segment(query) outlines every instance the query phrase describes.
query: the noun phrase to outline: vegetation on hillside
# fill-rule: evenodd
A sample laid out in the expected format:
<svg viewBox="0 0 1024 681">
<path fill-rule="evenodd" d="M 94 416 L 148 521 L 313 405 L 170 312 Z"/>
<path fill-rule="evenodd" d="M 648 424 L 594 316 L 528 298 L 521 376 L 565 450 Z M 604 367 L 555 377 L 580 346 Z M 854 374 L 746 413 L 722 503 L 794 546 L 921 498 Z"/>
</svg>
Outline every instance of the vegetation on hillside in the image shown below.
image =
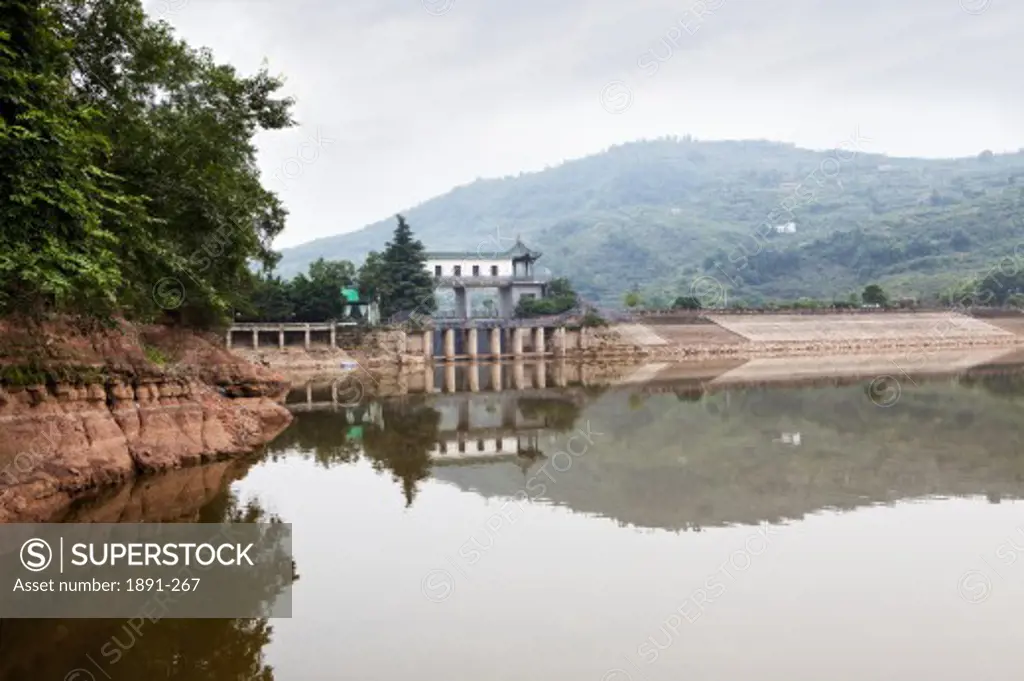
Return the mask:
<svg viewBox="0 0 1024 681">
<path fill-rule="evenodd" d="M 707 142 L 673 138 L 631 143 L 536 173 L 471 183 L 407 211 L 421 238 L 432 249 L 466 249 L 500 233 L 519 233 L 527 244 L 546 253 L 539 264 L 572 280 L 583 297 L 608 305 L 621 305 L 625 293 L 638 286 L 648 307 L 668 307 L 676 297 L 693 295 L 694 280 L 711 277 L 729 291 L 729 300 L 752 305 L 774 299 L 847 299 L 872 282 L 883 286 L 894 300 L 908 296 L 925 300 L 959 286 L 1006 257 L 1018 261 L 1024 232 L 1024 152 L 942 160 L 904 159 L 870 153 L 870 142 L 857 142 L 860 148 L 820 152 L 764 141 Z M 385 241 L 389 225 L 380 222 L 358 231 L 319 240 L 282 252 L 281 272 L 287 275 L 299 271 L 317 256 L 359 258 Z"/>
<path fill-rule="evenodd" d="M 245 300 L 253 284 L 250 261 L 275 262 L 270 242 L 284 227 L 285 211 L 276 196 L 261 186 L 252 137 L 259 131 L 290 127 L 291 100 L 277 96 L 282 82 L 264 70 L 247 77 L 176 38 L 167 23 L 149 20 L 139 0 L 6 0 L 0 13 L 0 275 L 0 314 L 66 312 L 105 316 L 120 313 L 132 318 L 151 319 L 166 313 L 176 320 L 202 324 L 218 319 Z"/>
</svg>

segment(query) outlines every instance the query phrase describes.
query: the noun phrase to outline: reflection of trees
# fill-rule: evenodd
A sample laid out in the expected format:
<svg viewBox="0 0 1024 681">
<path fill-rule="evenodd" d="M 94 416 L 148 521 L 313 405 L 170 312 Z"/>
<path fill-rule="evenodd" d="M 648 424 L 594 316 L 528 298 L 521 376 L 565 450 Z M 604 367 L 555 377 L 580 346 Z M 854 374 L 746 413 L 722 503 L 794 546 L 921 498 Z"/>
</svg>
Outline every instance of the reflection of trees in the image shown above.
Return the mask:
<svg viewBox="0 0 1024 681">
<path fill-rule="evenodd" d="M 1024 373 L 1002 373 L 988 375 L 964 376 L 959 379 L 960 384 L 969 387 L 980 387 L 994 396 L 1008 398 L 1014 398 L 1024 396 Z"/>
<path fill-rule="evenodd" d="M 361 445 L 358 439 L 347 436 L 352 426 L 348 421 L 348 412 L 314 411 L 297 415 L 291 426 L 273 440 L 268 449 L 273 455 L 291 450 L 297 450 L 305 454 L 311 454 L 316 462 L 326 467 L 358 460 Z M 366 406 L 353 410 L 354 422 L 358 423 L 364 420 Z"/>
<path fill-rule="evenodd" d="M 140 621 L 68 619 L 64 620 L 5 620 L 0 625 L 0 677 L 8 681 L 36 681 L 40 679 L 64 679 L 74 668 L 91 670 L 97 679 L 103 677 L 95 668 L 96 663 L 115 681 L 154 678 L 192 681 L 273 681 L 273 669 L 264 662 L 262 649 L 270 641 L 272 628 L 266 619 L 221 619 Z M 76 678 L 89 679 L 88 675 L 82 674 Z"/>
<path fill-rule="evenodd" d="M 273 681 L 273 669 L 264 662 L 263 649 L 271 639 L 272 629 L 267 618 L 201 619 L 159 619 L 154 622 L 141 615 L 136 619 L 94 619 L 0 620 L 0 679 L 7 681 L 35 681 L 39 679 L 89 679 L 90 675 L 67 676 L 75 669 L 89 670 L 93 679 L 108 676 L 116 681 L 155 678 L 188 681 Z M 243 504 L 225 487 L 199 513 L 200 523 L 244 523 L 259 522 L 279 525 L 282 519 L 266 513 L 256 499 Z M 280 583 L 267 582 L 262 597 L 266 608 L 279 593 Z M 152 617 L 160 618 L 158 608 Z M 265 580 L 265 575 L 253 579 Z"/>
<path fill-rule="evenodd" d="M 543 418 L 546 427 L 562 432 L 570 430 L 574 427 L 580 415 L 581 405 L 567 399 L 520 397 L 517 401 L 517 406 L 519 410 L 526 419 L 532 420 Z"/>
<path fill-rule="evenodd" d="M 438 440 L 439 412 L 425 405 L 419 399 L 382 403 L 384 428 L 368 426 L 363 441 L 366 457 L 377 471 L 390 470 L 396 482 L 401 481 L 407 505 L 411 505 L 416 493 L 416 483 L 429 475 L 431 464 L 429 452 Z"/>
</svg>

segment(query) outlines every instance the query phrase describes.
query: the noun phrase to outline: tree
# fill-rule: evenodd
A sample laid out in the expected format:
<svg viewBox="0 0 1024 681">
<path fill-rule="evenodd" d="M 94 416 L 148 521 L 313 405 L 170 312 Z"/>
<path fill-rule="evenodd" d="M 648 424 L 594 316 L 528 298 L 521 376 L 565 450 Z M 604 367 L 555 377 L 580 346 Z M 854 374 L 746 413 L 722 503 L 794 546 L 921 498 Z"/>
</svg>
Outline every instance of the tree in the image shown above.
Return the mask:
<svg viewBox="0 0 1024 681">
<path fill-rule="evenodd" d="M 673 310 L 674 309 L 700 310 L 702 306 L 698 298 L 694 296 L 681 296 L 676 298 L 672 305 Z"/>
<path fill-rule="evenodd" d="M 204 324 L 218 320 L 247 297 L 256 285 L 249 265 L 254 259 L 270 267 L 277 260 L 269 245 L 284 226 L 285 211 L 274 194 L 261 187 L 253 138 L 257 132 L 290 126 L 290 99 L 275 96 L 282 83 L 263 70 L 251 77 L 239 76 L 231 66 L 216 63 L 208 50 L 196 50 L 174 37 L 169 24 L 149 20 L 139 0 L 10 0 L 0 16 L 0 209 L 0 303 L 7 309 L 48 309 L 149 318 L 165 313 L 179 320 Z M 168 284 L 185 295 L 163 296 L 155 293 Z"/>
<path fill-rule="evenodd" d="M 381 257 L 376 282 L 382 317 L 389 318 L 401 312 L 426 314 L 433 312 L 436 308 L 433 279 L 426 270 L 426 257 L 424 248 L 421 242 L 413 238 L 411 230 L 402 215 L 396 215 L 398 221 L 392 241 L 388 242 Z"/>
<path fill-rule="evenodd" d="M 94 129 L 98 111 L 93 107 L 75 102 L 70 96 L 72 62 L 68 56 L 69 42 L 58 37 L 59 25 L 56 15 L 40 2 L 31 0 L 6 0 L 0 15 L 0 223 L 0 308 L 36 313 L 47 308 L 112 312 L 116 292 L 125 280 L 119 261 L 120 231 L 143 228 L 146 222 L 138 199 L 126 195 L 119 179 L 99 167 L 110 154 L 108 140 Z"/>
<path fill-rule="evenodd" d="M 382 278 L 383 259 L 380 253 L 376 251 L 371 251 L 367 256 L 363 264 L 358 273 L 358 287 L 362 297 L 372 300 L 377 299 L 380 293 Z"/>
<path fill-rule="evenodd" d="M 245 321 L 268 322 L 276 321 L 280 322 L 291 321 L 295 320 L 295 307 L 292 297 L 291 282 L 285 281 L 269 272 L 264 272 L 257 275 L 248 304 L 243 306 L 239 318 Z"/>
<path fill-rule="evenodd" d="M 579 302 L 578 296 L 569 280 L 565 277 L 552 279 L 547 285 L 544 296 L 540 298 L 521 298 L 516 306 L 515 317 L 522 318 L 558 315 L 568 312 L 577 306 Z"/>
<path fill-rule="evenodd" d="M 864 304 L 885 306 L 888 302 L 888 298 L 886 294 L 880 286 L 876 284 L 869 284 L 864 289 L 861 295 L 861 298 Z"/>
<path fill-rule="evenodd" d="M 633 290 L 624 295 L 624 305 L 631 310 L 641 305 L 642 299 L 639 292 L 635 290 Z"/>
<path fill-rule="evenodd" d="M 247 321 L 278 322 L 282 321 L 315 322 L 342 319 L 349 303 L 343 295 L 342 289 L 354 286 L 355 268 L 350 261 L 328 261 L 321 258 L 311 264 L 307 274 L 301 274 L 290 281 L 283 281 L 278 277 L 266 272 L 257 275 L 251 296 L 247 305 L 242 306 L 242 316 Z"/>
<path fill-rule="evenodd" d="M 355 275 L 355 268 L 350 261 L 327 261 L 321 258 L 310 265 L 308 276 L 299 274 L 291 283 L 290 297 L 295 311 L 295 320 L 301 322 L 319 322 L 342 319 L 348 303 L 342 293 L 342 289 L 353 286 Z"/>
</svg>

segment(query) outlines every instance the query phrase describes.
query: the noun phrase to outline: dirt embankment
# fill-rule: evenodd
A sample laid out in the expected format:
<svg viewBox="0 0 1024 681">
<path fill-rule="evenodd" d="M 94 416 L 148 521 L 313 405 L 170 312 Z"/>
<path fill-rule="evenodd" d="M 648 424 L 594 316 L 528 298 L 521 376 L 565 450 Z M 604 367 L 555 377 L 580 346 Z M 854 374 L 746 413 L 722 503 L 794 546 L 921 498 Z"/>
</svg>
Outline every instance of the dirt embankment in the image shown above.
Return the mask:
<svg viewBox="0 0 1024 681">
<path fill-rule="evenodd" d="M 144 473 L 161 471 L 248 453 L 274 437 L 290 423 L 292 416 L 280 405 L 289 385 L 281 375 L 237 358 L 220 347 L 215 338 L 172 329 L 119 324 L 115 328 L 85 330 L 65 320 L 36 326 L 8 321 L 0 322 L 0 511 L 0 521 L 46 521 L 81 494 L 121 483 Z"/>
</svg>

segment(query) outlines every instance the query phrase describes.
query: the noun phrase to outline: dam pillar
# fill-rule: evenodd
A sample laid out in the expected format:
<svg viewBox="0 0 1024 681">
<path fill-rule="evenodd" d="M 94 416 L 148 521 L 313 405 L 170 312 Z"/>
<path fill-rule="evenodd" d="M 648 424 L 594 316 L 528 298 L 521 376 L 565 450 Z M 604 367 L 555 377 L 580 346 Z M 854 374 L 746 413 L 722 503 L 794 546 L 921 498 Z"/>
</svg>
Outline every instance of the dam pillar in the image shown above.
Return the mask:
<svg viewBox="0 0 1024 681">
<path fill-rule="evenodd" d="M 499 359 L 501 355 L 501 336 L 502 330 L 499 326 L 490 330 L 490 354 L 493 359 Z"/>
<path fill-rule="evenodd" d="M 563 357 L 566 353 L 566 329 L 563 327 L 559 327 L 554 330 L 553 346 L 554 344 L 554 354 L 558 357 Z"/>
<path fill-rule="evenodd" d="M 306 323 L 304 331 L 304 346 L 307 351 L 311 348 L 311 332 L 310 325 Z"/>
<path fill-rule="evenodd" d="M 466 367 L 468 373 L 468 383 L 470 392 L 476 393 L 480 391 L 480 367 L 475 361 Z"/>
<path fill-rule="evenodd" d="M 567 381 L 567 372 L 565 359 L 563 358 L 555 365 L 555 382 L 558 387 L 566 387 Z"/>
<path fill-rule="evenodd" d="M 229 327 L 226 334 L 226 345 L 227 349 L 231 349 L 232 345 L 232 334 L 233 330 Z"/>
<path fill-rule="evenodd" d="M 431 329 L 423 330 L 423 354 L 426 361 L 432 361 L 433 357 L 433 332 Z"/>
<path fill-rule="evenodd" d="M 278 344 L 279 350 L 283 350 L 285 346 L 285 335 L 283 325 L 278 330 Z"/>
<path fill-rule="evenodd" d="M 466 353 L 472 361 L 475 361 L 478 355 L 478 332 L 476 328 L 471 328 L 467 330 L 466 339 Z"/>
<path fill-rule="evenodd" d="M 330 344 L 331 348 L 337 348 L 337 343 L 336 324 L 331 323 L 330 328 Z"/>
<path fill-rule="evenodd" d="M 491 365 L 491 382 L 492 390 L 499 393 L 502 389 L 502 365 L 497 362 Z"/>
<path fill-rule="evenodd" d="M 516 327 L 511 329 L 512 337 L 512 353 L 515 359 L 521 358 L 523 354 L 523 336 L 524 328 Z"/>
<path fill-rule="evenodd" d="M 254 350 L 258 349 L 259 343 L 259 333 L 258 329 L 253 329 L 252 334 L 252 345 Z"/>
<path fill-rule="evenodd" d="M 536 364 L 535 369 L 535 378 L 534 382 L 536 388 L 541 389 L 546 388 L 547 381 L 546 370 L 547 368 L 545 363 L 542 361 Z"/>
<path fill-rule="evenodd" d="M 434 367 L 428 363 L 424 370 L 424 392 L 431 395 L 434 391 Z"/>
<path fill-rule="evenodd" d="M 455 353 L 455 329 L 445 329 L 443 332 L 443 340 L 444 356 L 446 360 L 450 360 L 454 359 Z"/>
<path fill-rule="evenodd" d="M 541 326 L 535 328 L 533 334 L 533 351 L 543 356 L 545 354 L 546 346 L 545 328 Z"/>
</svg>

